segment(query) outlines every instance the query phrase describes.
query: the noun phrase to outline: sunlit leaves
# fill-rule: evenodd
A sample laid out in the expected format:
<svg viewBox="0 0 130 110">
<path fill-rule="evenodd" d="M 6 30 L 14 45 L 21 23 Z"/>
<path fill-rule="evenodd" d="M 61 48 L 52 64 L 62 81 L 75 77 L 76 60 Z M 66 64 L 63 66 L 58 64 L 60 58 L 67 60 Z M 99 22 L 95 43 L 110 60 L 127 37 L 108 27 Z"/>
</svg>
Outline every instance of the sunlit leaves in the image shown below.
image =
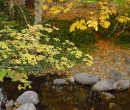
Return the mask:
<svg viewBox="0 0 130 110">
<path fill-rule="evenodd" d="M 97 32 L 98 30 L 98 21 L 96 20 L 88 20 L 87 23 L 88 27 L 93 27 Z"/>
<path fill-rule="evenodd" d="M 107 29 L 110 25 L 110 22 L 105 20 L 102 22 L 100 22 L 100 24 L 103 28 Z"/>
<path fill-rule="evenodd" d="M 83 30 L 87 29 L 86 23 L 85 20 L 81 19 L 80 21 L 78 20 L 70 26 L 70 32 L 73 32 L 76 28 L 79 29 Z"/>
<path fill-rule="evenodd" d="M 43 0 L 43 10 L 48 10 L 48 13 L 55 15 L 61 13 L 62 12 L 67 13 L 72 7 L 73 6 L 78 2 L 80 1 L 78 0 L 74 0 L 70 1 L 64 0 L 60 0 L 57 2 L 55 2 L 51 0 Z"/>
<path fill-rule="evenodd" d="M 45 4 L 42 5 L 43 10 L 47 10 L 48 8 L 49 7 Z"/>
<path fill-rule="evenodd" d="M 54 1 L 52 0 L 47 0 L 47 2 L 52 3 Z"/>
<path fill-rule="evenodd" d="M 115 19 L 122 23 L 125 23 L 130 22 L 130 16 L 129 18 L 127 14 L 123 15 L 125 16 L 120 16 Z"/>
<path fill-rule="evenodd" d="M 65 10 L 64 8 L 64 13 L 67 13 L 70 9 L 71 8 L 66 8 Z"/>
</svg>

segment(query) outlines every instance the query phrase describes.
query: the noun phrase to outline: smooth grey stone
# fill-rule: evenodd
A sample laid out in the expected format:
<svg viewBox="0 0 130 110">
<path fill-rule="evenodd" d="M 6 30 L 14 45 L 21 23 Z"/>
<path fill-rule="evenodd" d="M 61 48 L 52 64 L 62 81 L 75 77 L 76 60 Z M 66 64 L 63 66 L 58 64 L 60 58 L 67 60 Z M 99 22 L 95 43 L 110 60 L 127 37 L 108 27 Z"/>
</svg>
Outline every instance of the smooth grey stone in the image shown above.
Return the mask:
<svg viewBox="0 0 130 110">
<path fill-rule="evenodd" d="M 53 83 L 57 85 L 67 84 L 66 80 L 64 79 L 55 79 Z"/>
<path fill-rule="evenodd" d="M 116 89 L 117 82 L 115 80 L 111 79 L 104 79 L 100 81 L 95 84 L 92 88 L 93 91 L 99 91 L 97 92 L 103 91 L 107 91 Z"/>
<path fill-rule="evenodd" d="M 25 103 L 27 104 L 23 104 L 16 109 L 17 110 L 36 110 L 36 106 L 35 108 L 34 104 L 30 103 Z"/>
<path fill-rule="evenodd" d="M 38 100 L 38 94 L 36 92 L 32 91 L 27 91 L 25 92 L 16 99 L 16 101 L 18 104 L 22 104 L 29 103 L 36 104 L 37 105 L 39 101 Z"/>
<path fill-rule="evenodd" d="M 68 81 L 74 84 L 75 82 L 75 81 L 74 77 L 70 77 L 69 76 Z"/>
<path fill-rule="evenodd" d="M 93 75 L 83 72 L 84 73 L 75 74 L 74 77 L 75 81 L 77 81 L 77 82 L 82 84 L 83 85 L 91 85 L 97 82 L 98 82 L 97 76 Z"/>
<path fill-rule="evenodd" d="M 117 89 L 127 89 L 128 88 L 130 83 L 129 80 L 118 80 L 117 83 Z"/>
<path fill-rule="evenodd" d="M 114 68 L 110 71 L 110 79 L 118 80 L 122 79 L 123 75 L 122 74 L 120 71 Z"/>
</svg>

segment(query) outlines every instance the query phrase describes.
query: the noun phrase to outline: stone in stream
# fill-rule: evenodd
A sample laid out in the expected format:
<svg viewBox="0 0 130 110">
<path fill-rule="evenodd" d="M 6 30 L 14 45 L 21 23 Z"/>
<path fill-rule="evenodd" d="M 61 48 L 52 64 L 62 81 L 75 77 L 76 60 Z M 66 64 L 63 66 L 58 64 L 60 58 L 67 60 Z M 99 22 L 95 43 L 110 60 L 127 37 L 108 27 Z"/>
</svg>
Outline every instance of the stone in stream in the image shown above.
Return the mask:
<svg viewBox="0 0 130 110">
<path fill-rule="evenodd" d="M 108 92 L 101 92 L 102 99 L 103 97 L 107 99 L 115 98 L 116 97 L 112 94 Z"/>
<path fill-rule="evenodd" d="M 68 84 L 67 83 L 65 79 L 64 79 L 55 79 L 53 83 L 56 85 Z"/>
<path fill-rule="evenodd" d="M 29 103 L 36 104 L 37 105 L 39 101 L 38 100 L 38 94 L 34 91 L 27 91 L 25 92 L 16 99 L 16 103 L 21 104 Z"/>
<path fill-rule="evenodd" d="M 26 103 L 24 104 L 23 104 L 16 109 L 17 110 L 36 110 L 36 106 L 35 108 L 34 104 L 30 103 Z"/>
<path fill-rule="evenodd" d="M 128 88 L 130 83 L 129 80 L 118 80 L 117 83 L 117 89 L 127 89 Z"/>
<path fill-rule="evenodd" d="M 68 78 L 68 81 L 74 84 L 75 82 L 74 76 L 73 78 L 72 76 Z"/>
<path fill-rule="evenodd" d="M 93 92 L 94 91 L 99 91 L 97 92 L 103 91 L 107 91 L 116 89 L 117 82 L 115 80 L 111 79 L 104 79 L 98 82 L 93 86 L 92 87 Z"/>
<path fill-rule="evenodd" d="M 123 75 L 122 74 L 120 71 L 114 68 L 110 71 L 110 79 L 118 80 L 122 79 Z"/>
<path fill-rule="evenodd" d="M 96 76 L 94 75 L 93 75 L 83 72 L 84 73 L 79 73 L 74 75 L 74 77 L 75 81 L 82 84 L 83 85 L 91 85 L 97 82 L 98 82 L 98 80 Z"/>
</svg>

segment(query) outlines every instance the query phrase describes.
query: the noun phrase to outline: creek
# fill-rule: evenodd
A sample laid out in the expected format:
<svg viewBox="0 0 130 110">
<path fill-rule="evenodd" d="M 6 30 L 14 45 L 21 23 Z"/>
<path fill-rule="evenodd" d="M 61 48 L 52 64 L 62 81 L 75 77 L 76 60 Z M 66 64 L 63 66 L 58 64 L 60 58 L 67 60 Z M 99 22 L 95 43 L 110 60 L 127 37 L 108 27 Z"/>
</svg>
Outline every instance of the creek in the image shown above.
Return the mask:
<svg viewBox="0 0 130 110">
<path fill-rule="evenodd" d="M 32 90 L 38 93 L 39 97 L 39 104 L 36 106 L 37 110 L 130 110 L 130 89 L 117 91 L 108 91 L 115 96 L 115 98 L 109 99 L 106 97 L 101 97 L 101 99 L 100 101 L 96 101 L 93 99 L 89 98 L 89 95 L 91 90 L 91 86 L 87 86 L 79 84 L 78 83 L 74 84 L 69 83 L 65 85 L 55 85 L 53 84 L 53 80 L 57 78 L 61 78 L 61 76 L 53 75 L 47 75 L 49 76 L 35 77 L 31 77 L 28 79 L 32 81 L 32 88 L 30 89 L 22 90 L 20 91 L 17 89 L 19 82 L 11 82 L 11 80 L 9 79 L 5 79 L 4 82 L 0 82 L 0 87 L 2 87 L 3 88 L 5 93 L 7 94 L 8 100 L 13 100 L 15 101 L 19 95 L 21 95 L 24 91 L 31 90 Z"/>
</svg>

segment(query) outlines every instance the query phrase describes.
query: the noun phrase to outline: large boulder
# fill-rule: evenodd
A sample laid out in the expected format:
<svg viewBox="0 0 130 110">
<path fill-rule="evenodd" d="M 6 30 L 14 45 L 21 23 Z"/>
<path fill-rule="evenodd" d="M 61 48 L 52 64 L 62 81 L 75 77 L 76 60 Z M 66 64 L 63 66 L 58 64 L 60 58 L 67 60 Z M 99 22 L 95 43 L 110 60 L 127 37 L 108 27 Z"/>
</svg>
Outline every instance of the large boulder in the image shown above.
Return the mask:
<svg viewBox="0 0 130 110">
<path fill-rule="evenodd" d="M 103 91 L 107 91 L 116 89 L 117 82 L 115 80 L 111 79 L 104 79 L 100 81 L 95 84 L 92 88 L 93 91 L 99 91 L 97 92 Z"/>
<path fill-rule="evenodd" d="M 94 75 L 93 75 L 83 72 L 84 73 L 75 74 L 74 77 L 75 81 L 82 84 L 83 85 L 91 85 L 97 82 L 98 82 L 98 80 L 96 76 Z"/>
<path fill-rule="evenodd" d="M 114 68 L 110 71 L 110 79 L 118 80 L 122 79 L 123 75 L 122 74 L 120 71 Z"/>
<path fill-rule="evenodd" d="M 25 103 L 27 104 L 23 104 L 16 109 L 17 110 L 36 110 L 36 106 L 35 108 L 34 104 L 30 103 Z"/>
<path fill-rule="evenodd" d="M 16 101 L 18 104 L 22 104 L 29 103 L 36 104 L 37 105 L 39 101 L 38 100 L 38 94 L 36 92 L 32 91 L 27 91 L 25 92 L 16 99 Z"/>
<path fill-rule="evenodd" d="M 117 89 L 127 89 L 128 88 L 130 83 L 129 80 L 118 80 L 117 83 Z"/>
</svg>

